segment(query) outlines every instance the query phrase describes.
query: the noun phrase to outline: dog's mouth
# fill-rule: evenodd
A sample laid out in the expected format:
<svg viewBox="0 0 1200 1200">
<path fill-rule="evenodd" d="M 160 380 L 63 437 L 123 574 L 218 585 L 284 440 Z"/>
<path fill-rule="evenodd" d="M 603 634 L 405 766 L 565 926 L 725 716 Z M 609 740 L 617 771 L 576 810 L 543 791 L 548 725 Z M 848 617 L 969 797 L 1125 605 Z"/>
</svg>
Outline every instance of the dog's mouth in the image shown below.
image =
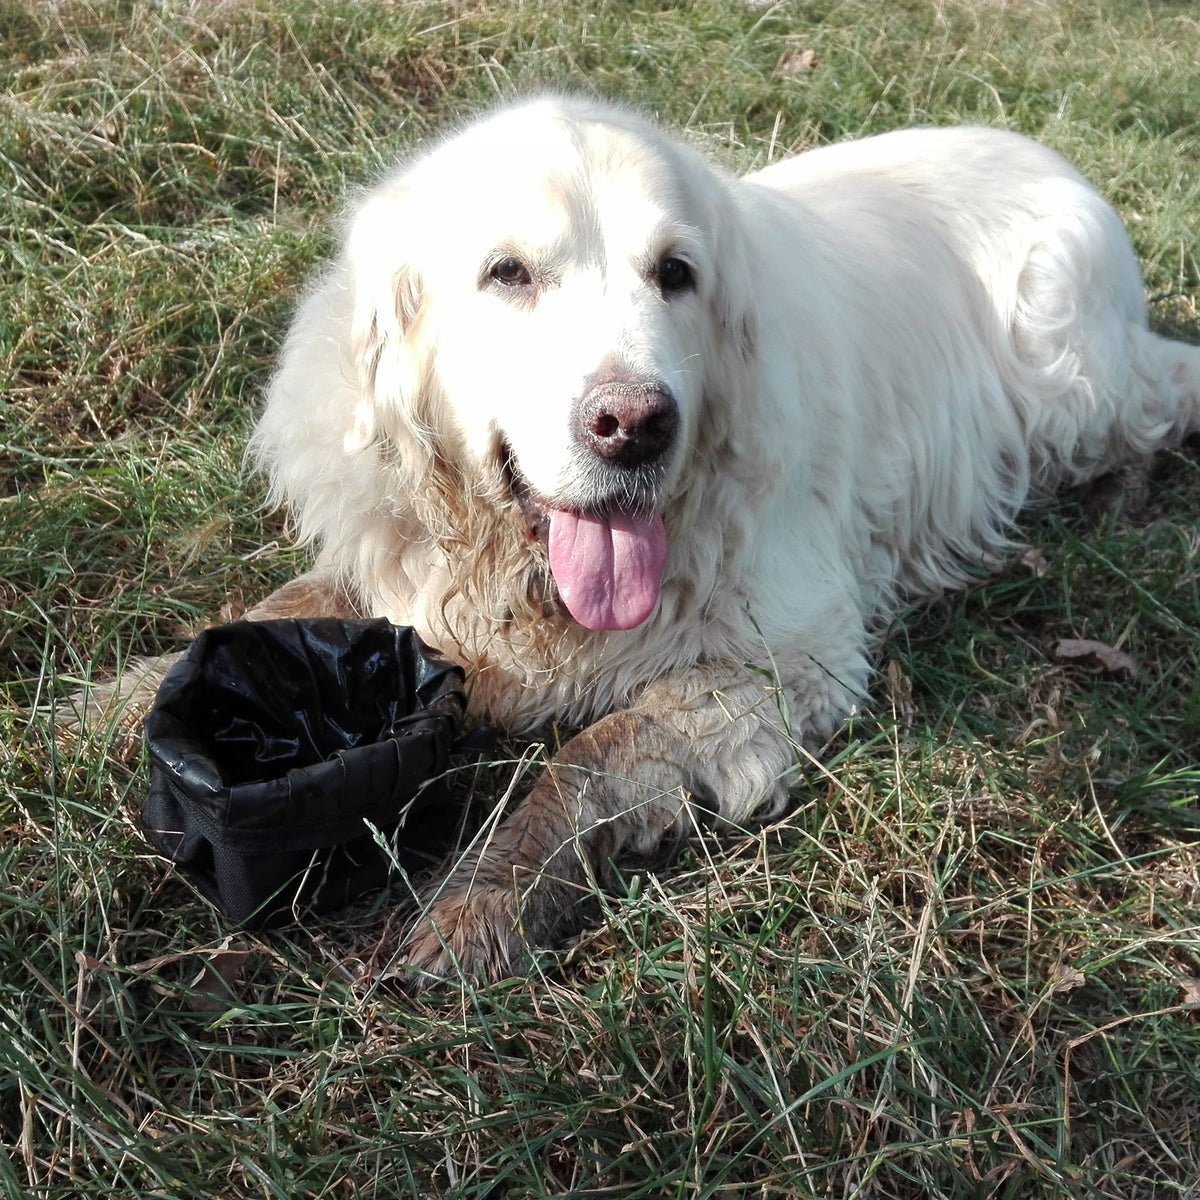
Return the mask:
<svg viewBox="0 0 1200 1200">
<path fill-rule="evenodd" d="M 656 605 L 667 552 L 667 538 L 661 515 L 651 510 L 612 501 L 582 511 L 558 507 L 533 492 L 517 467 L 510 451 L 504 458 L 504 474 L 524 518 L 530 537 L 546 545 L 551 573 L 564 605 L 578 623 L 592 630 L 629 630 L 647 620 Z"/>
</svg>

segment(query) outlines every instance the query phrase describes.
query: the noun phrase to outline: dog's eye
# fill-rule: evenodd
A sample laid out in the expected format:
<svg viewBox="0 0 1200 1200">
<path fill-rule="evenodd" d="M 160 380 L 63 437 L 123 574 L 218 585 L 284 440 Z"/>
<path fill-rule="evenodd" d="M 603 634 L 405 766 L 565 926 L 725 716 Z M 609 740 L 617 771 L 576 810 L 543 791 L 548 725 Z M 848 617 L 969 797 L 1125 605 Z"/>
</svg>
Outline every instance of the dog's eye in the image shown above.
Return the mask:
<svg viewBox="0 0 1200 1200">
<path fill-rule="evenodd" d="M 531 275 L 528 269 L 517 257 L 508 256 L 496 262 L 490 270 L 490 278 L 505 286 L 514 287 L 522 287 L 531 285 L 532 281 Z"/>
<path fill-rule="evenodd" d="M 690 289 L 694 283 L 692 269 L 686 261 L 674 256 L 667 256 L 659 264 L 657 274 L 658 284 L 664 296 Z"/>
</svg>

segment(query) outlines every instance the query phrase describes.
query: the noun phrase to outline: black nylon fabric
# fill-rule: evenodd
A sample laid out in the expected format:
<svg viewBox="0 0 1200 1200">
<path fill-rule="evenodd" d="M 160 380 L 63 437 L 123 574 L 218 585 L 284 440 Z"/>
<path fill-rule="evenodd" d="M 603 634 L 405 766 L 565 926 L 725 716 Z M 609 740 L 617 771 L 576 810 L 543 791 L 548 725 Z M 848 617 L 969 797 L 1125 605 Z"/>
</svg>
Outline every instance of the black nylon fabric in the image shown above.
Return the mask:
<svg viewBox="0 0 1200 1200">
<path fill-rule="evenodd" d="M 174 862 L 229 919 L 259 927 L 284 921 L 298 906 L 324 912 L 386 882 L 389 863 L 365 822 L 389 836 L 400 863 L 412 869 L 441 854 L 460 817 L 443 786 L 429 782 L 443 771 L 465 707 L 462 672 L 425 647 L 413 630 L 383 621 L 320 619 L 232 623 L 204 631 L 166 677 L 143 724 L 150 758 L 150 786 L 140 816 L 150 844 Z"/>
</svg>

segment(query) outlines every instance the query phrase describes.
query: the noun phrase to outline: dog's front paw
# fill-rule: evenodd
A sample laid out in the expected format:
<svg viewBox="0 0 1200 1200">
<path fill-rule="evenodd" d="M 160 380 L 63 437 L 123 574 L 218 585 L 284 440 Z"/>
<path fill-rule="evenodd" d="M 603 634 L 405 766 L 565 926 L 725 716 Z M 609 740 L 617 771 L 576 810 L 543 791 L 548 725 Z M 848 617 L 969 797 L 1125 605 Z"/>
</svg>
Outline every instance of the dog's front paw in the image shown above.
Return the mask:
<svg viewBox="0 0 1200 1200">
<path fill-rule="evenodd" d="M 490 982 L 523 972 L 529 962 L 529 949 L 518 928 L 517 898 L 511 882 L 507 887 L 475 881 L 462 889 L 438 895 L 429 901 L 420 918 L 409 934 L 401 959 L 412 972 L 411 986 L 419 989 L 439 980 L 461 977 Z"/>
</svg>

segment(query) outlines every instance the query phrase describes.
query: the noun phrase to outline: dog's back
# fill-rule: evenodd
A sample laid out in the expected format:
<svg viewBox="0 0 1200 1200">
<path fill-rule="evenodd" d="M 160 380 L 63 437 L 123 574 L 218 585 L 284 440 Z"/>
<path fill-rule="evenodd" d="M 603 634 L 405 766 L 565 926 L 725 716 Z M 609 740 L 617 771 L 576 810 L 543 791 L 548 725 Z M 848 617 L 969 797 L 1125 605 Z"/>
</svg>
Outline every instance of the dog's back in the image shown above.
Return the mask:
<svg viewBox="0 0 1200 1200">
<path fill-rule="evenodd" d="M 777 371 L 785 379 L 816 370 L 823 376 L 798 392 L 810 443 L 830 429 L 839 445 L 812 448 L 796 476 L 802 491 L 834 461 L 844 472 L 845 526 L 858 529 L 859 554 L 886 601 L 892 583 L 910 592 L 935 592 L 960 580 L 962 567 L 1003 550 L 1011 523 L 1022 504 L 1066 481 L 1077 481 L 1175 440 L 1200 423 L 1200 349 L 1159 337 L 1148 329 L 1140 271 L 1119 217 L 1089 182 L 1053 151 L 1017 134 L 978 127 L 906 130 L 810 151 L 746 177 L 751 229 L 767 230 L 757 255 L 774 277 L 776 352 L 795 360 Z M 791 257 L 787 240 L 803 247 L 803 257 Z"/>
</svg>

